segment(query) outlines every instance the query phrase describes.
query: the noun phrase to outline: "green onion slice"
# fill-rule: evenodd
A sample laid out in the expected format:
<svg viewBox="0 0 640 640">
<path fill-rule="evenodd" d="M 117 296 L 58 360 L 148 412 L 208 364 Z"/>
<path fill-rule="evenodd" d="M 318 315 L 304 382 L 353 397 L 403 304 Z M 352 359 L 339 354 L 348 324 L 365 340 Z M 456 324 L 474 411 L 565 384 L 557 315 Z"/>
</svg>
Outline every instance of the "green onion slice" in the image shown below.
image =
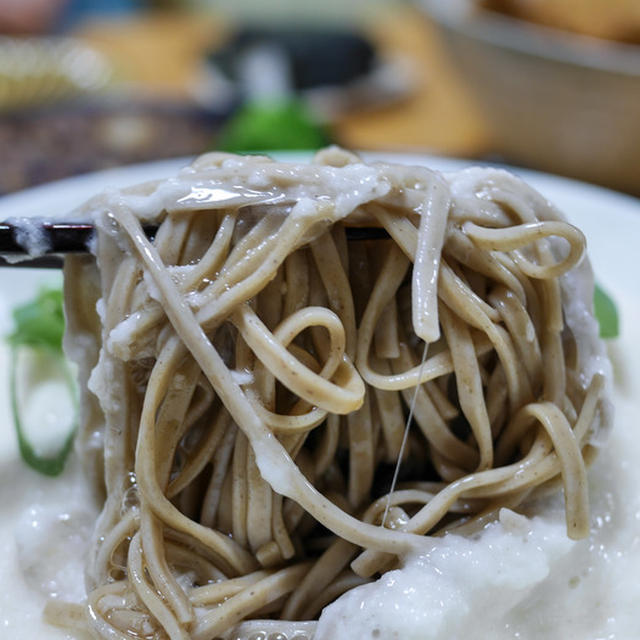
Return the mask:
<svg viewBox="0 0 640 640">
<path fill-rule="evenodd" d="M 594 312 L 600 328 L 600 337 L 607 339 L 619 336 L 619 317 L 616 305 L 611 297 L 596 283 L 594 293 Z"/>
<path fill-rule="evenodd" d="M 35 470 L 49 476 L 55 476 L 61 473 L 72 447 L 76 426 L 74 417 L 67 428 L 56 428 L 54 433 L 62 433 L 60 442 L 51 443 L 53 427 L 50 421 L 43 419 L 49 409 L 54 413 L 59 402 L 54 400 L 49 407 L 47 400 L 35 395 L 45 383 L 62 382 L 64 389 L 68 392 L 73 414 L 77 413 L 77 399 L 73 376 L 62 351 L 62 341 L 64 330 L 64 319 L 61 290 L 48 288 L 40 291 L 34 300 L 15 309 L 13 313 L 15 327 L 8 339 L 11 346 L 10 379 L 10 393 L 11 407 L 20 452 L 24 461 Z M 36 406 L 41 412 L 41 424 L 25 424 L 25 398 L 43 407 Z"/>
</svg>

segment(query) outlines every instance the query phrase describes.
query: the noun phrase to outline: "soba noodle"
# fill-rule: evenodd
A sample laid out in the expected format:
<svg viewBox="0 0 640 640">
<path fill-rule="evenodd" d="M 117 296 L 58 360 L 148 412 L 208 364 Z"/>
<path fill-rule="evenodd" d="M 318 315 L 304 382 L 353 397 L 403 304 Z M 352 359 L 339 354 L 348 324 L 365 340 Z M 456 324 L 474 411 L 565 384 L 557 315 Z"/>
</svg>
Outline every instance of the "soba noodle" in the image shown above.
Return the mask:
<svg viewBox="0 0 640 640">
<path fill-rule="evenodd" d="M 365 163 L 342 150 L 328 148 L 307 165 L 282 164 L 264 158 L 206 154 L 173 179 L 99 197 L 87 205 L 100 229 L 95 258 L 69 257 L 65 267 L 68 353 L 79 363 L 82 400 L 80 452 L 103 503 L 86 572 L 85 622 L 99 638 L 207 639 L 230 636 L 238 623 L 254 620 L 313 621 L 324 606 L 348 590 L 397 565 L 404 553 L 424 547 L 427 537 L 454 531 L 467 534 L 495 517 L 500 508 L 524 509 L 534 499 L 563 486 L 568 536 L 585 537 L 589 524 L 586 467 L 595 454 L 595 435 L 607 421 L 602 377 L 590 363 L 599 351 L 591 316 L 566 313 L 571 295 L 567 273 L 588 272 L 582 234 L 568 223 L 538 194 L 506 171 L 477 169 L 444 176 L 424 168 Z M 245 636 L 268 628 L 301 638 L 313 634 L 313 623 L 246 622 Z M 58 624 L 83 625 L 82 610 L 51 605 L 47 615 Z M 348 240 L 347 227 L 383 227 L 388 238 Z M 151 219 L 160 225 L 153 243 L 145 237 L 140 224 Z"/>
</svg>

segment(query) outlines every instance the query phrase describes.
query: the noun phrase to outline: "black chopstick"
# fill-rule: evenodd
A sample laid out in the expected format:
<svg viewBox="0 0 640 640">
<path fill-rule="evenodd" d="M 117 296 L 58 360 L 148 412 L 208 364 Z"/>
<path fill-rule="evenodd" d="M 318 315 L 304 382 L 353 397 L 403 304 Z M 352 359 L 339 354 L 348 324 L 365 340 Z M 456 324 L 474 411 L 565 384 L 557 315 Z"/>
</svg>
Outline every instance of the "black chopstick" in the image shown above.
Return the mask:
<svg viewBox="0 0 640 640">
<path fill-rule="evenodd" d="M 27 234 L 26 222 L 22 228 L 20 218 L 15 221 L 0 223 L 0 267 L 5 266 L 62 269 L 64 254 L 86 253 L 95 231 L 93 224 L 86 222 L 57 222 L 33 220 L 28 222 L 32 229 L 38 224 L 37 233 L 45 250 L 42 255 L 30 256 L 28 252 L 28 242 L 21 241 Z M 382 227 L 346 227 L 347 240 L 372 240 L 390 238 Z M 148 238 L 153 239 L 157 231 L 157 225 L 146 224 L 142 227 Z"/>
<path fill-rule="evenodd" d="M 36 268 L 49 268 L 58 269 L 62 268 L 64 254 L 86 253 L 95 231 L 93 224 L 86 222 L 67 222 L 61 221 L 55 222 L 35 219 L 31 220 L 17 219 L 0 223 L 0 267 L 5 266 Z M 42 254 L 34 257 L 29 255 L 28 241 L 23 241 L 29 235 L 28 225 L 33 232 L 37 226 L 37 234 L 42 246 L 47 248 Z M 157 225 L 142 225 L 147 237 L 153 238 L 157 230 Z"/>
</svg>

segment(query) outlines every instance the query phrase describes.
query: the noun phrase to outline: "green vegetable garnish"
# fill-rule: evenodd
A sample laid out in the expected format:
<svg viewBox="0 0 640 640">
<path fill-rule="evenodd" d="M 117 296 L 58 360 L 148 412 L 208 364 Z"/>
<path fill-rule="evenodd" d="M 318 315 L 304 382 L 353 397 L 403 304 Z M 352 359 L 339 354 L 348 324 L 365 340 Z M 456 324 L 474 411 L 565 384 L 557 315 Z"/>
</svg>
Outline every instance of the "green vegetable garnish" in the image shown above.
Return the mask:
<svg viewBox="0 0 640 640">
<path fill-rule="evenodd" d="M 62 297 L 61 289 L 45 288 L 40 291 L 34 300 L 14 309 L 13 314 L 15 328 L 8 341 L 14 346 L 25 345 L 46 348 L 62 355 L 62 341 L 64 330 L 64 321 Z"/>
<path fill-rule="evenodd" d="M 316 123 L 303 104 L 298 101 L 289 99 L 264 99 L 245 103 L 227 123 L 218 137 L 217 148 L 224 151 L 235 152 L 244 152 L 282 150 L 315 150 L 328 144 L 329 138 L 323 128 Z"/>
<path fill-rule="evenodd" d="M 616 306 L 612 298 L 596 283 L 594 293 L 594 312 L 600 328 L 600 337 L 605 338 L 616 338 L 619 334 L 619 318 Z"/>
<path fill-rule="evenodd" d="M 41 290 L 33 301 L 16 308 L 13 312 L 14 330 L 8 338 L 11 347 L 10 385 L 11 405 L 20 453 L 27 464 L 40 473 L 51 476 L 59 475 L 63 471 L 66 460 L 71 450 L 75 431 L 75 423 L 70 424 L 67 434 L 52 454 L 42 455 L 37 452 L 37 443 L 32 442 L 27 435 L 23 421 L 20 400 L 18 371 L 22 361 L 20 354 L 31 356 L 32 367 L 42 366 L 42 370 L 46 371 L 47 366 L 62 376 L 70 393 L 74 407 L 76 402 L 74 382 L 62 349 L 62 341 L 64 330 L 64 318 L 62 302 L 62 293 L 60 289 L 45 288 Z"/>
</svg>

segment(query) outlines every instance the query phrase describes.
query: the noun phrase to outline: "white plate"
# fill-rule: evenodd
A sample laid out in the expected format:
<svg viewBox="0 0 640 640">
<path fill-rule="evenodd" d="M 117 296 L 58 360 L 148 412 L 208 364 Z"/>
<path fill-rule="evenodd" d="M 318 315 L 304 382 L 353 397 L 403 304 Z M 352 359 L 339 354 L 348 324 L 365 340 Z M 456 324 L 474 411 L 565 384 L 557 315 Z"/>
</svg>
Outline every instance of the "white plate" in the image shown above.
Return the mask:
<svg viewBox="0 0 640 640">
<path fill-rule="evenodd" d="M 640 255 L 637 244 L 640 239 L 640 200 L 589 185 L 539 173 L 516 169 L 515 171 L 563 210 L 570 220 L 582 229 L 587 237 L 589 253 L 599 282 L 613 295 L 621 312 L 622 334 L 616 343 L 626 362 L 622 384 L 624 395 L 640 408 L 640 329 L 637 325 L 640 309 L 640 288 L 637 283 L 640 272 Z M 40 600 L 30 600 L 29 592 L 17 569 L 14 530 L 10 523 L 21 518 L 28 507 L 20 498 L 37 492 L 46 500 L 47 492 L 57 481 L 39 476 L 25 467 L 19 460 L 8 403 L 6 367 L 0 366 L 0 501 L 3 511 L 0 529 L 0 636 L 15 639 L 36 637 L 21 624 L 22 619 L 38 619 Z M 49 215 L 63 215 L 95 193 L 107 187 L 122 187 L 150 179 L 171 176 L 186 160 L 172 160 L 105 171 L 42 186 L 0 199 L 0 221 L 12 216 Z M 31 297 L 41 283 L 61 279 L 58 273 L 12 268 L 0 271 L 0 335 L 6 335 L 10 327 L 10 311 L 15 304 Z M 366 159 L 425 165 L 444 171 L 458 170 L 470 163 L 464 161 L 419 155 L 365 154 Z M 47 629 L 46 638 L 66 637 L 55 630 Z M 0 361 L 6 363 L 7 349 L 0 343 Z M 301 159 L 301 154 L 279 154 L 285 159 Z"/>
</svg>

